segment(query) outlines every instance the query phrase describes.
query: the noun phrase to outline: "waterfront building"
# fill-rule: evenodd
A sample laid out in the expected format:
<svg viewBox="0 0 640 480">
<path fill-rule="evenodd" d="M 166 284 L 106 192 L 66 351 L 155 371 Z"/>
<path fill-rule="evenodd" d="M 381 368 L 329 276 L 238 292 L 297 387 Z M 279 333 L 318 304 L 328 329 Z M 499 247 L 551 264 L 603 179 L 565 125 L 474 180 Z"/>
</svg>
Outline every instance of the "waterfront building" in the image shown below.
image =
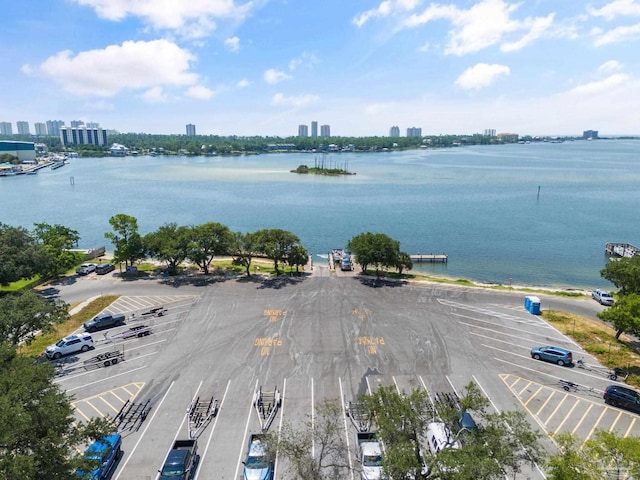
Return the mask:
<svg viewBox="0 0 640 480">
<path fill-rule="evenodd" d="M 422 129 L 418 127 L 411 127 L 407 128 L 407 137 L 422 137 Z"/>
<path fill-rule="evenodd" d="M 86 125 L 87 128 L 100 128 L 100 126 L 98 122 L 87 122 Z"/>
<path fill-rule="evenodd" d="M 29 122 L 25 121 L 18 121 L 17 124 L 17 131 L 19 135 L 30 135 L 30 133 Z"/>
<path fill-rule="evenodd" d="M 496 130 L 494 129 L 485 129 L 484 132 L 484 136 L 495 137 L 496 135 Z"/>
<path fill-rule="evenodd" d="M 63 146 L 76 145 L 85 145 L 89 144 L 92 145 L 105 146 L 107 143 L 107 132 L 101 128 L 88 128 L 85 126 L 75 128 L 62 126 L 64 127 L 60 127 L 60 138 Z"/>
<path fill-rule="evenodd" d="M 11 122 L 0 122 L 0 135 L 13 135 L 12 126 Z"/>
<path fill-rule="evenodd" d="M 124 156 L 128 154 L 129 149 L 123 145 L 115 143 L 109 149 L 111 155 L 116 156 Z"/>
<path fill-rule="evenodd" d="M 61 120 L 47 120 L 46 122 L 47 130 L 47 134 L 50 136 L 59 136 L 60 134 L 60 128 L 64 126 L 65 126 L 65 122 Z"/>
<path fill-rule="evenodd" d="M 400 130 L 399 126 L 392 126 L 390 129 L 389 136 L 392 137 L 400 137 Z"/>
<path fill-rule="evenodd" d="M 36 156 L 35 143 L 31 142 L 3 141 L 0 141 L 0 154 L 8 154 L 17 157 L 20 162 L 31 162 L 35 160 Z"/>
<path fill-rule="evenodd" d="M 309 136 L 308 131 L 308 126 L 306 125 L 299 125 L 298 128 L 298 137 L 307 137 Z"/>
<path fill-rule="evenodd" d="M 517 133 L 501 133 L 497 134 L 498 139 L 506 143 L 513 143 L 518 142 L 519 136 Z"/>
<path fill-rule="evenodd" d="M 193 124 L 187 124 L 186 127 L 186 135 L 189 136 L 196 136 L 196 126 Z"/>
<path fill-rule="evenodd" d="M 583 139 L 589 140 L 598 138 L 598 131 L 590 130 L 585 130 L 587 131 L 583 131 Z"/>
<path fill-rule="evenodd" d="M 311 124 L 311 137 L 313 138 L 317 138 L 318 134 L 318 122 L 316 121 L 312 121 Z"/>
<path fill-rule="evenodd" d="M 326 138 L 330 137 L 331 135 L 330 130 L 330 126 L 328 125 L 322 125 L 320 128 L 320 133 L 321 137 Z"/>
<path fill-rule="evenodd" d="M 47 131 L 46 124 L 42 122 L 36 122 L 34 125 L 35 131 L 35 135 L 38 136 L 45 136 L 47 135 Z"/>
<path fill-rule="evenodd" d="M 82 120 L 72 120 L 70 123 L 71 128 L 78 128 L 86 125 L 84 123 Z"/>
</svg>

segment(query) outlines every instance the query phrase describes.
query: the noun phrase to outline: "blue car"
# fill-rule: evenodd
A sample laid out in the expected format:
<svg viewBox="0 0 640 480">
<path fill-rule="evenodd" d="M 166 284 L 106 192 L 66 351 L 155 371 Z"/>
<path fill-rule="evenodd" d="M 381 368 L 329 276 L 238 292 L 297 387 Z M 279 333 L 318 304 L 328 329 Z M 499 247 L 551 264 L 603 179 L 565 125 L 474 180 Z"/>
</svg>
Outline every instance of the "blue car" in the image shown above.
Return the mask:
<svg viewBox="0 0 640 480">
<path fill-rule="evenodd" d="M 273 477 L 274 463 L 270 458 L 267 451 L 267 447 L 265 443 L 265 436 L 261 434 L 253 434 L 250 436 L 247 456 L 244 462 L 243 476 L 243 480 L 271 480 Z"/>
<path fill-rule="evenodd" d="M 548 362 L 555 363 L 561 366 L 572 365 L 572 352 L 562 347 L 550 346 L 541 346 L 539 347 L 534 347 L 531 351 L 531 358 L 538 360 L 543 360 Z"/>
<path fill-rule="evenodd" d="M 89 446 L 84 455 L 86 459 L 96 460 L 101 463 L 97 468 L 90 472 L 77 471 L 76 475 L 83 478 L 93 480 L 102 480 L 107 478 L 109 474 L 115 467 L 121 455 L 121 435 L 117 434 L 113 434 L 104 437 L 98 440 Z"/>
</svg>

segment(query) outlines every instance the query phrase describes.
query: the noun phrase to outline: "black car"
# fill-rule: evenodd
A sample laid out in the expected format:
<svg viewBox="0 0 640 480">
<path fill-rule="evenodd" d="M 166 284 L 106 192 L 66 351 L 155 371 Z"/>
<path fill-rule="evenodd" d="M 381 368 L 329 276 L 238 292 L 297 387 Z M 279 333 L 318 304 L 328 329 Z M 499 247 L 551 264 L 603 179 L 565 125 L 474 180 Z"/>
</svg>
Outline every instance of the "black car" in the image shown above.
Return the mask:
<svg viewBox="0 0 640 480">
<path fill-rule="evenodd" d="M 106 264 L 101 264 L 97 265 L 95 270 L 97 275 L 103 275 L 115 270 L 115 266 L 112 264 L 108 263 Z"/>
<path fill-rule="evenodd" d="M 638 413 L 640 413 L 640 393 L 628 388 L 617 385 L 610 385 L 605 390 L 603 395 L 605 403 Z"/>
</svg>

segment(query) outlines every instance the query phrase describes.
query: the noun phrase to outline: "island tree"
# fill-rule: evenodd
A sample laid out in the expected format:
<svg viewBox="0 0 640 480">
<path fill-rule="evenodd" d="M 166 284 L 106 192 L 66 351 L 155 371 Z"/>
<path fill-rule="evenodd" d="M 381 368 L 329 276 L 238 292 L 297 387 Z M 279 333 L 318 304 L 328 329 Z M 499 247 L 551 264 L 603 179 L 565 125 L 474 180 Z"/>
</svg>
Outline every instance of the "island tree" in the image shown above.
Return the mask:
<svg viewBox="0 0 640 480">
<path fill-rule="evenodd" d="M 356 262 L 362 266 L 363 273 L 367 271 L 368 266 L 373 265 L 376 270 L 376 275 L 379 275 L 381 268 L 393 268 L 397 267 L 400 253 L 400 243 L 383 233 L 373 233 L 367 232 L 354 236 L 348 243 L 347 248 L 352 251 L 356 258 Z"/>
<path fill-rule="evenodd" d="M 33 235 L 28 231 L 21 227 L 14 227 L 0 223 L 0 285 L 6 286 L 13 282 L 17 281 L 24 278 L 30 278 L 46 269 L 47 256 Z"/>
<path fill-rule="evenodd" d="M 166 262 L 169 275 L 176 275 L 178 268 L 186 259 L 190 253 L 192 234 L 192 229 L 184 226 L 178 227 L 176 223 L 169 223 L 160 227 L 157 231 L 148 233 L 143 239 L 143 243 L 149 256 L 161 261 Z"/>
<path fill-rule="evenodd" d="M 30 343 L 40 331 L 46 332 L 51 331 L 55 325 L 62 323 L 68 319 L 68 305 L 62 301 L 48 302 L 32 290 L 24 290 L 20 292 L 0 297 L 0 341 L 16 346 L 22 342 Z"/>
<path fill-rule="evenodd" d="M 624 257 L 607 263 L 605 267 L 600 272 L 601 276 L 615 285 L 619 290 L 619 294 L 623 296 L 633 293 L 640 295 L 640 256 Z"/>
<path fill-rule="evenodd" d="M 110 239 L 114 246 L 114 262 L 119 263 L 124 262 L 126 267 L 132 265 L 145 257 L 144 247 L 141 236 L 138 231 L 138 223 L 135 217 L 124 214 L 116 214 L 108 220 L 114 231 L 105 233 L 105 238 Z"/>
<path fill-rule="evenodd" d="M 288 256 L 287 261 L 290 267 L 296 267 L 296 273 L 299 273 L 299 269 L 301 266 L 303 267 L 308 263 L 309 259 L 309 255 L 306 248 L 300 245 L 294 245 L 291 249 Z"/>
<path fill-rule="evenodd" d="M 258 251 L 274 262 L 274 267 L 276 275 L 280 275 L 279 264 L 286 263 L 293 247 L 298 245 L 299 239 L 296 235 L 288 231 L 280 229 L 263 229 L 255 233 Z"/>
<path fill-rule="evenodd" d="M 206 276 L 209 272 L 209 267 L 215 256 L 220 255 L 229 254 L 232 241 L 232 234 L 228 227 L 216 222 L 210 222 L 197 226 L 191 227 L 191 240 L 188 251 L 188 258 L 202 269 Z"/>
<path fill-rule="evenodd" d="M 34 237 L 41 243 L 46 259 L 46 269 L 44 274 L 48 277 L 57 277 L 77 264 L 79 260 L 79 255 L 69 250 L 76 248 L 81 236 L 78 232 L 62 225 L 50 225 L 46 223 L 35 223 Z"/>
<path fill-rule="evenodd" d="M 232 264 L 243 267 L 248 277 L 250 276 L 250 269 L 252 262 L 252 260 L 256 253 L 258 248 L 257 238 L 255 233 L 249 233 L 233 232 L 229 252 L 232 256 Z"/>
<path fill-rule="evenodd" d="M 632 293 L 621 297 L 614 305 L 596 314 L 598 318 L 610 323 L 616 328 L 615 338 L 618 339 L 623 332 L 627 332 L 633 334 L 640 334 L 640 295 Z"/>
</svg>

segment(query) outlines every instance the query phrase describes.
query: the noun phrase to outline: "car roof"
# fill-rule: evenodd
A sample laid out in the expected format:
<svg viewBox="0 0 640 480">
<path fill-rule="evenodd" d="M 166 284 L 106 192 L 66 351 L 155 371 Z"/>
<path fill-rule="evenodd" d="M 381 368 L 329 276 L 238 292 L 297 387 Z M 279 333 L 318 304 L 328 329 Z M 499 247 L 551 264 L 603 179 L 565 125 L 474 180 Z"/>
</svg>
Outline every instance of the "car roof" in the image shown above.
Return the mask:
<svg viewBox="0 0 640 480">
<path fill-rule="evenodd" d="M 570 350 L 566 349 L 565 348 L 551 345 L 547 345 L 549 346 L 538 347 L 538 348 L 545 349 L 551 349 L 566 353 L 571 353 Z"/>
</svg>

